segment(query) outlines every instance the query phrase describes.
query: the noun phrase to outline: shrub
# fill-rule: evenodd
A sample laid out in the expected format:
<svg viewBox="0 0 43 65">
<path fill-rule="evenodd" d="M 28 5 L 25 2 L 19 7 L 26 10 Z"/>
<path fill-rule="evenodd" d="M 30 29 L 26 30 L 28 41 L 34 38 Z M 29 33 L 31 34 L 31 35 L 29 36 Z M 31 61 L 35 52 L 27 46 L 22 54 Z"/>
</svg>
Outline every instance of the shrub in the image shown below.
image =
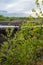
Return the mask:
<svg viewBox="0 0 43 65">
<path fill-rule="evenodd" d="M 43 28 L 40 24 L 40 27 L 34 26 L 36 25 L 31 23 L 31 22 L 27 22 L 22 25 L 20 30 L 18 31 L 13 39 L 9 39 L 9 42 L 7 42 L 7 41 L 3 43 L 0 51 L 0 64 L 3 65 L 37 65 L 37 62 L 43 61 Z"/>
</svg>

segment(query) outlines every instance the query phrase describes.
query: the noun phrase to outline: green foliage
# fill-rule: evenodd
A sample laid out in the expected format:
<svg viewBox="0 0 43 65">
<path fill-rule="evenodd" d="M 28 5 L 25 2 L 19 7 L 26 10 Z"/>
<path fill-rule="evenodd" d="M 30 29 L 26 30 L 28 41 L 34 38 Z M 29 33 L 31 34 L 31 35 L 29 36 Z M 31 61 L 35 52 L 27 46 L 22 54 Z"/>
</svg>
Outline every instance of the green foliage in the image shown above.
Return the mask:
<svg viewBox="0 0 43 65">
<path fill-rule="evenodd" d="M 13 39 L 10 39 L 9 34 L 8 34 L 8 37 L 9 39 L 8 40 L 9 40 L 9 42 L 7 41 L 3 43 L 0 50 L 0 63 L 1 65 L 37 65 L 37 62 L 39 62 L 39 61 L 43 61 L 43 28 L 41 24 L 37 22 L 37 23 L 32 23 L 28 21 L 26 23 L 23 24 L 18 32 L 15 34 L 15 37 Z M 37 27 L 36 24 L 40 25 L 40 27 Z M 9 32 L 8 33 L 9 33 Z"/>
<path fill-rule="evenodd" d="M 5 17 L 1 15 L 0 16 L 0 21 L 5 21 Z"/>
<path fill-rule="evenodd" d="M 23 21 L 29 20 L 29 17 L 8 17 L 1 15 L 0 16 L 0 21 L 6 21 L 10 22 L 9 21 L 17 22 L 20 21 L 18 22 Z"/>
<path fill-rule="evenodd" d="M 42 9 L 41 6 L 43 6 L 43 0 L 35 0 L 36 8 L 39 9 L 39 12 L 37 12 L 37 10 L 35 10 L 35 8 L 32 10 L 32 12 L 36 12 L 36 15 L 37 17 L 40 16 L 40 17 L 43 17 L 43 12 L 42 12 Z M 41 5 L 40 4 L 41 3 Z M 40 13 L 38 14 L 38 13 Z M 41 14 L 39 15 L 39 14 Z"/>
</svg>

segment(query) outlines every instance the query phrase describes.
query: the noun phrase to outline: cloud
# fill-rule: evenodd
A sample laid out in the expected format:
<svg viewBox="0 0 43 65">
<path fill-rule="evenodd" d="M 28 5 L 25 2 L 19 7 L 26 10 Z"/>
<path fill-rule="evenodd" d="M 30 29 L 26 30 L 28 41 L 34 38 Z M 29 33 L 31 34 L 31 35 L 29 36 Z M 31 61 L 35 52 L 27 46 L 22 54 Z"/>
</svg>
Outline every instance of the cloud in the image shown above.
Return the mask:
<svg viewBox="0 0 43 65">
<path fill-rule="evenodd" d="M 31 11 L 33 8 L 37 8 L 35 7 L 35 3 L 34 0 L 0 0 L 0 10 L 4 10 L 7 11 L 8 13 L 17 13 L 18 15 L 19 13 L 24 13 L 27 16 L 31 14 L 33 15 L 33 13 Z M 40 0 L 39 1 L 40 2 Z M 41 6 L 42 7 L 42 6 Z M 42 9 L 43 9 L 43 8 Z M 21 14 L 20 15 L 21 15 Z"/>
<path fill-rule="evenodd" d="M 21 12 L 19 11 L 23 12 L 23 10 L 29 10 L 33 8 L 35 4 L 32 4 L 35 2 L 32 0 L 18 0 L 18 2 L 16 1 L 17 2 L 13 2 L 11 3 L 6 6 L 6 10 L 9 10 L 7 11 L 12 13 L 13 12 Z"/>
</svg>

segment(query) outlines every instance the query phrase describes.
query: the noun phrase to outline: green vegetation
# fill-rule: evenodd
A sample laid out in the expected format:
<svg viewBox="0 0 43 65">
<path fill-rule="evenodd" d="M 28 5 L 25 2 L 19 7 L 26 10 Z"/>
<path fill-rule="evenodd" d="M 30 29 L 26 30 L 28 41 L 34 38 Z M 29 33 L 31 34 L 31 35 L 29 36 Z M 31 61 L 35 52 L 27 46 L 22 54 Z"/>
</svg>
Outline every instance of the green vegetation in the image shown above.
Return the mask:
<svg viewBox="0 0 43 65">
<path fill-rule="evenodd" d="M 0 21 L 24 21 L 29 20 L 29 17 L 6 17 L 2 15 L 0 15 Z"/>
<path fill-rule="evenodd" d="M 7 28 L 7 31 L 6 29 L 7 35 L 6 39 L 7 37 L 7 41 L 3 42 L 3 44 L 1 44 L 0 53 L 0 64 L 3 65 L 37 65 L 37 63 L 43 61 L 43 30 L 42 23 L 41 25 L 38 21 L 37 24 L 41 26 L 39 28 L 38 26 L 37 28 L 36 23 L 32 23 L 28 21 L 26 23 L 22 24 L 22 25 L 19 31 L 17 31 L 17 32 L 13 37 L 12 39 L 10 36 L 11 34 L 13 29 L 10 29 L 9 33 Z M 11 33 L 10 34 L 10 32 L 11 32 Z"/>
<path fill-rule="evenodd" d="M 36 12 L 36 16 L 39 16 L 37 18 L 33 18 L 32 16 L 28 17 L 23 17 L 25 18 L 19 17 L 21 18 L 11 17 L 6 17 L 0 16 L 0 20 L 3 21 L 4 20 L 11 21 L 15 21 L 16 19 L 16 21 L 20 20 L 24 21 L 24 20 L 27 22 L 23 22 L 23 23 L 20 28 L 16 33 L 16 34 L 13 35 L 13 37 L 11 37 L 13 29 L 6 29 L 7 35 L 6 36 L 2 34 L 2 36 L 6 38 L 6 39 L 7 40 L 2 43 L 0 43 L 0 65 L 43 65 L 42 63 L 43 61 L 43 25 L 42 27 L 43 23 L 43 18 L 38 15 L 38 14 L 35 9 L 31 10 L 34 12 Z M 39 7 L 40 11 L 40 13 L 43 17 L 43 14 L 40 7 L 39 6 L 40 5 L 39 0 L 35 0 L 35 2 L 37 6 L 38 7 Z M 43 2 L 43 0 L 42 0 L 42 4 Z"/>
<path fill-rule="evenodd" d="M 2 15 L 0 15 L 0 22 L 5 21 L 9 22 L 10 21 L 14 21 L 12 22 L 19 21 L 28 21 L 28 20 L 32 22 L 33 21 L 34 22 L 38 21 L 43 22 L 43 18 L 41 17 L 39 17 L 35 18 L 31 16 L 27 17 L 6 17 Z"/>
</svg>

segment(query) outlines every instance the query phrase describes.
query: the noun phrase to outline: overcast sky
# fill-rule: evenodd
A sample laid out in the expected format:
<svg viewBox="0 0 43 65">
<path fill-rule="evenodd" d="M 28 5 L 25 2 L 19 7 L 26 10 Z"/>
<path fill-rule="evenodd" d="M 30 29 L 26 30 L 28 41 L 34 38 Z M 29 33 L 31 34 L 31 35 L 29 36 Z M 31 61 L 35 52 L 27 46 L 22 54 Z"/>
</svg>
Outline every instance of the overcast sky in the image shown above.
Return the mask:
<svg viewBox="0 0 43 65">
<path fill-rule="evenodd" d="M 4 10 L 8 12 L 9 13 L 23 13 L 27 16 L 31 14 L 34 14 L 30 11 L 34 8 L 35 8 L 35 4 L 34 0 L 0 0 L 0 10 Z"/>
</svg>

